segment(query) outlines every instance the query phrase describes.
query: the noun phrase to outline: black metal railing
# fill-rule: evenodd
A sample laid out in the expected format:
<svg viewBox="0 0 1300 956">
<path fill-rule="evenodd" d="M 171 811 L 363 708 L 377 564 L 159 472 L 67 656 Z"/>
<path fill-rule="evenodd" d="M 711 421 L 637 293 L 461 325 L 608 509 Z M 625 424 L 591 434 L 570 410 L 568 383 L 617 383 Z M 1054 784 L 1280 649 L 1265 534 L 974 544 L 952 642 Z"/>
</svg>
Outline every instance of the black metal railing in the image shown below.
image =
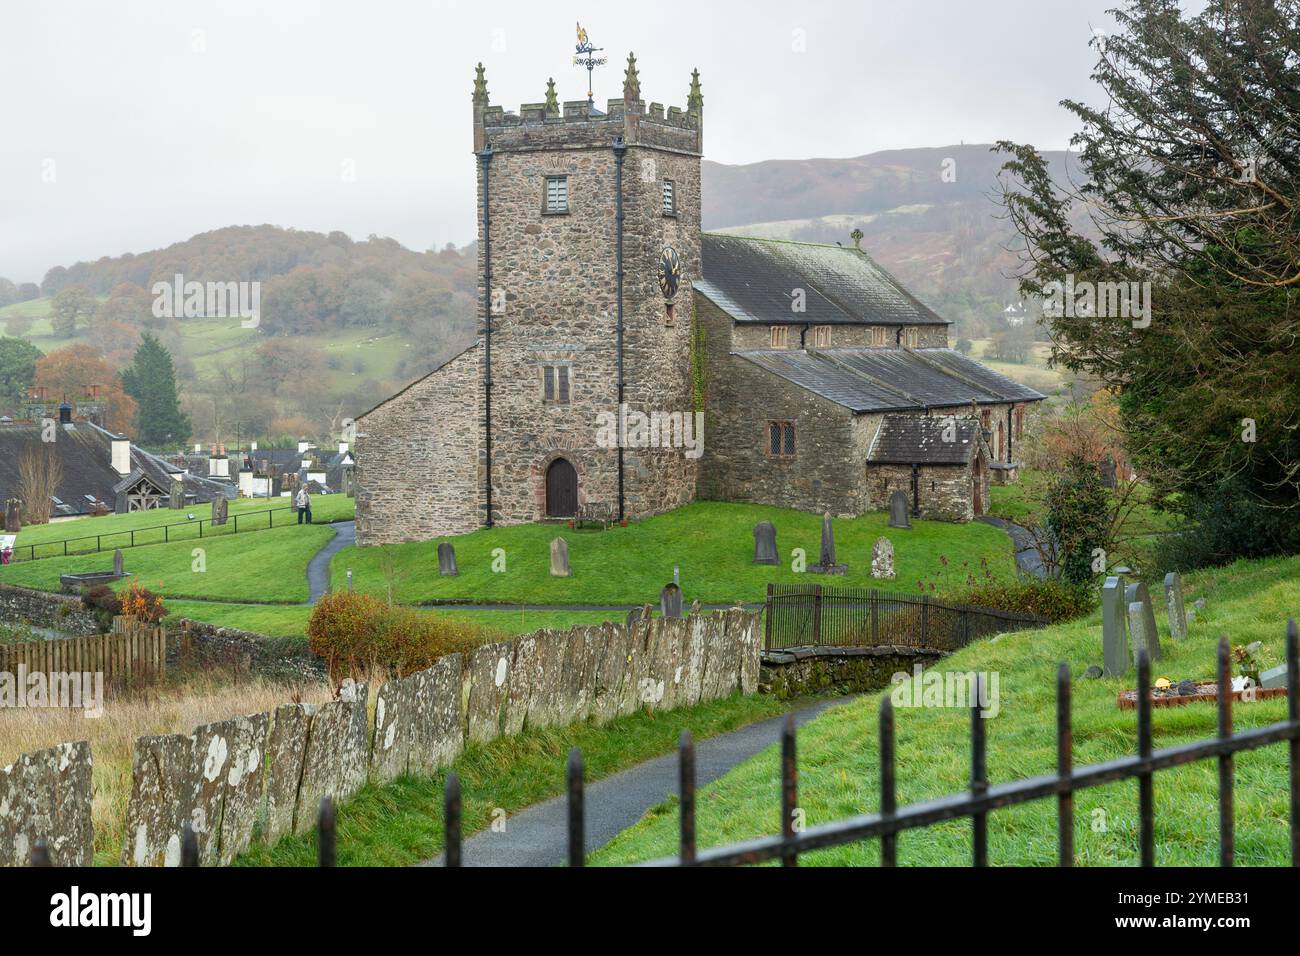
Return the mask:
<svg viewBox="0 0 1300 956">
<path fill-rule="evenodd" d="M 245 531 L 265 530 L 274 526 L 274 514 L 294 512 L 292 506 L 229 514 L 227 524 L 214 526 L 211 519 L 179 522 L 36 543 L 13 549 L 11 563 L 100 552 L 204 537 L 204 524 L 208 525 L 208 536 L 239 533 L 239 520 L 244 519 Z M 196 529 L 195 533 L 187 535 L 170 530 L 178 528 Z M 161 536 L 146 540 L 137 540 L 137 535 L 145 539 L 150 532 L 161 532 Z M 253 521 L 258 518 L 264 518 L 265 522 Z M 84 541 L 84 545 L 68 547 Z"/>
<path fill-rule="evenodd" d="M 990 608 L 932 600 L 928 595 L 883 591 L 867 588 L 840 588 L 817 585 L 792 585 L 768 584 L 764 623 L 764 650 L 772 651 L 795 647 L 874 647 L 889 645 L 955 650 L 978 638 L 1009 631 L 1049 624 L 1048 618 Z"/>
<path fill-rule="evenodd" d="M 798 826 L 796 738 L 794 717 L 787 715 L 781 734 L 781 833 L 704 851 L 697 848 L 695 753 L 691 734 L 683 730 L 679 745 L 679 850 L 676 856 L 653 861 L 648 866 L 735 866 L 779 860 L 786 866 L 796 866 L 802 853 L 874 839 L 881 840 L 881 866 L 895 866 L 899 834 L 967 816 L 972 824 L 972 865 L 988 866 L 987 816 L 992 811 L 1052 797 L 1057 801 L 1058 866 L 1074 865 L 1074 792 L 1087 788 L 1136 779 L 1139 797 L 1139 864 L 1155 866 L 1154 815 L 1154 776 L 1157 772 L 1207 759 L 1218 760 L 1219 814 L 1219 866 L 1233 866 L 1235 859 L 1233 798 L 1235 754 L 1286 741 L 1289 747 L 1290 853 L 1292 866 L 1300 866 L 1300 687 L 1296 622 L 1291 619 L 1286 633 L 1287 719 L 1234 734 L 1228 639 L 1219 640 L 1217 659 L 1218 731 L 1214 738 L 1153 750 L 1149 660 L 1144 649 L 1138 656 L 1137 754 L 1074 768 L 1069 665 L 1058 667 L 1056 720 L 1057 772 L 1002 784 L 990 784 L 987 773 L 985 728 L 978 679 L 971 708 L 971 775 L 968 791 L 896 808 L 895 719 L 890 697 L 883 694 L 880 704 L 880 810 L 805 829 Z M 567 765 L 568 866 L 586 865 L 582 752 L 573 747 Z M 444 862 L 449 868 L 462 865 L 462 801 L 458 775 L 452 771 L 446 777 L 444 793 Z M 335 808 L 328 796 L 321 802 L 317 834 L 319 866 L 336 865 Z M 182 866 L 198 865 L 197 841 L 187 822 L 182 842 Z M 33 846 L 31 865 L 50 865 L 45 840 Z"/>
</svg>

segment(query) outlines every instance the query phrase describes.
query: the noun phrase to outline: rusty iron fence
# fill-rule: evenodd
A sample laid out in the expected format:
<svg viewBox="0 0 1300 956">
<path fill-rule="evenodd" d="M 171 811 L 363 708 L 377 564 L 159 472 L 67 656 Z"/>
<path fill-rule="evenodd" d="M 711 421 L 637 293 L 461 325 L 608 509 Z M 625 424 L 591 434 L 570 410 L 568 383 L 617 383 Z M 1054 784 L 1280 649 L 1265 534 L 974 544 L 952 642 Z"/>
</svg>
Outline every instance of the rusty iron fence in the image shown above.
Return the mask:
<svg viewBox="0 0 1300 956">
<path fill-rule="evenodd" d="M 896 798 L 894 713 L 889 695 L 882 696 L 880 706 L 880 810 L 801 830 L 796 824 L 798 800 L 795 724 L 788 716 L 781 731 L 781 833 L 703 851 L 697 847 L 695 749 L 689 732 L 683 731 L 679 747 L 679 854 L 651 862 L 647 866 L 738 866 L 780 860 L 784 866 L 797 866 L 799 854 L 879 838 L 882 866 L 895 866 L 900 833 L 962 818 L 971 819 L 973 866 L 988 866 L 987 820 L 991 811 L 1044 799 L 1056 799 L 1058 866 L 1074 865 L 1074 793 L 1081 789 L 1136 779 L 1139 799 L 1139 856 L 1142 867 L 1155 866 L 1154 811 L 1154 775 L 1160 771 L 1208 759 L 1217 760 L 1219 796 L 1219 866 L 1230 867 L 1235 861 L 1234 814 L 1234 755 L 1284 741 L 1290 750 L 1288 775 L 1290 856 L 1292 867 L 1300 866 L 1300 684 L 1296 622 L 1291 619 L 1286 632 L 1287 715 L 1284 720 L 1238 733 L 1233 733 L 1229 643 L 1220 639 L 1217 656 L 1217 736 L 1153 750 L 1149 660 L 1144 649 L 1138 656 L 1137 754 L 1081 767 L 1074 767 L 1069 668 L 1064 662 L 1058 668 L 1056 720 L 1057 772 L 1000 784 L 990 784 L 987 772 L 986 737 L 977 684 L 971 709 L 971 772 L 969 790 L 898 808 Z M 583 764 L 580 749 L 572 749 L 567 762 L 567 865 L 580 868 L 586 863 Z M 462 801 L 458 774 L 449 772 L 444 789 L 444 862 L 447 867 L 462 866 Z M 335 805 L 327 796 L 321 803 L 317 832 L 318 865 L 329 868 L 336 864 Z M 187 822 L 182 841 L 181 866 L 198 866 L 197 842 Z M 32 865 L 50 865 L 45 841 L 36 841 L 31 854 Z"/>
<path fill-rule="evenodd" d="M 764 649 L 771 652 L 794 647 L 873 647 L 888 645 L 954 650 L 980 638 L 1004 632 L 1049 624 L 1048 618 L 935 600 L 926 595 L 861 588 L 768 584 L 765 607 Z"/>
</svg>

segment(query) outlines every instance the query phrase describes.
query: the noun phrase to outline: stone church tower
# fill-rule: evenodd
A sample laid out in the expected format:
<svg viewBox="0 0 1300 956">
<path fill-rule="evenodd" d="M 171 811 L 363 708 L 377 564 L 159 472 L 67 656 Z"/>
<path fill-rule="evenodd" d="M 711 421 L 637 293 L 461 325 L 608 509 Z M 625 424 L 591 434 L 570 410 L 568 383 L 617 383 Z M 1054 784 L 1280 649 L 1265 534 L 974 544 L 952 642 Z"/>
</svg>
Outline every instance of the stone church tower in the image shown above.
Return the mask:
<svg viewBox="0 0 1300 956">
<path fill-rule="evenodd" d="M 491 104 L 481 64 L 473 90 L 473 143 L 477 168 L 479 277 L 478 338 L 467 350 L 357 419 L 357 531 L 360 544 L 420 539 L 573 514 L 576 507 L 605 506 L 615 519 L 647 516 L 682 506 L 695 498 L 698 458 L 667 425 L 692 420 L 692 281 L 701 274 L 701 209 L 702 97 L 696 72 L 684 109 L 642 101 L 635 57 L 629 56 L 622 98 L 609 100 L 603 113 L 588 100 L 558 103 L 551 82 L 545 102 L 523 105 L 516 115 Z M 637 414 L 656 416 L 666 427 L 647 436 L 633 427 L 620 443 L 615 421 L 637 421 Z"/>
</svg>

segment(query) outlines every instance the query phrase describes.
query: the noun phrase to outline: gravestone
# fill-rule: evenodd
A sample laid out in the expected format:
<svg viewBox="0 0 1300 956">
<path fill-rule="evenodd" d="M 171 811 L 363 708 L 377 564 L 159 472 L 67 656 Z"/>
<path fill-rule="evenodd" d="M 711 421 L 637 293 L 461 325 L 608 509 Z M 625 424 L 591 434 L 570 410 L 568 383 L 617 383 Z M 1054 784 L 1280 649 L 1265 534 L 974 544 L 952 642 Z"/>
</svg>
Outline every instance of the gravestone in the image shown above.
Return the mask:
<svg viewBox="0 0 1300 956">
<path fill-rule="evenodd" d="M 1103 655 L 1105 676 L 1110 677 L 1122 676 L 1128 669 L 1129 659 L 1126 608 L 1123 602 L 1125 583 L 1123 576 L 1108 576 L 1103 584 L 1102 593 Z"/>
<path fill-rule="evenodd" d="M 665 618 L 682 618 L 683 599 L 681 589 L 676 583 L 665 585 L 661 592 L 660 603 L 661 616 Z"/>
<path fill-rule="evenodd" d="M 450 542 L 442 542 L 437 547 L 437 552 L 440 576 L 458 576 L 458 571 L 454 548 Z"/>
<path fill-rule="evenodd" d="M 126 491 L 116 492 L 114 512 L 118 514 L 124 514 L 129 513 L 129 497 Z"/>
<path fill-rule="evenodd" d="M 211 521 L 214 526 L 220 526 L 227 523 L 229 511 L 229 504 L 223 493 L 214 499 L 212 505 L 212 516 Z"/>
<path fill-rule="evenodd" d="M 114 576 L 119 578 L 124 575 L 124 557 L 121 549 L 115 549 L 113 557 L 113 570 Z"/>
<path fill-rule="evenodd" d="M 1132 652 L 1135 665 L 1142 648 L 1146 649 L 1148 661 L 1153 662 L 1160 658 L 1158 637 L 1152 629 L 1154 619 L 1148 606 L 1138 599 L 1127 604 L 1128 623 L 1132 634 Z"/>
<path fill-rule="evenodd" d="M 550 572 L 552 576 L 569 577 L 571 573 L 567 543 L 563 538 L 558 537 L 552 540 L 550 547 Z"/>
<path fill-rule="evenodd" d="M 889 504 L 889 528 L 910 529 L 909 504 L 906 493 L 901 490 L 896 490 L 890 495 Z"/>
<path fill-rule="evenodd" d="M 5 518 L 5 532 L 15 533 L 21 531 L 21 503 L 19 499 L 15 498 L 11 498 L 6 501 Z"/>
<path fill-rule="evenodd" d="M 1139 581 L 1127 586 L 1125 593 L 1125 603 L 1127 607 L 1136 602 L 1142 605 L 1144 617 L 1144 628 L 1143 633 L 1147 641 L 1148 658 L 1152 661 L 1158 660 L 1162 657 L 1154 610 L 1148 590 L 1144 582 Z M 1135 649 L 1137 644 L 1135 637 Z"/>
<path fill-rule="evenodd" d="M 835 550 L 831 517 L 829 512 L 824 512 L 822 526 L 820 551 L 818 564 L 809 567 L 808 570 L 813 573 L 841 575 L 845 573 L 848 565 L 836 564 Z"/>
<path fill-rule="evenodd" d="M 1099 473 L 1103 483 L 1108 488 L 1116 488 L 1116 474 L 1117 466 L 1113 457 L 1108 454 L 1098 465 Z"/>
<path fill-rule="evenodd" d="M 886 537 L 882 536 L 874 543 L 872 555 L 871 572 L 873 578 L 884 579 L 895 579 L 894 558 L 894 551 L 891 541 Z"/>
<path fill-rule="evenodd" d="M 1164 586 L 1170 634 L 1171 638 L 1177 640 L 1187 637 L 1187 618 L 1180 576 L 1177 572 L 1168 572 L 1164 579 Z"/>
<path fill-rule="evenodd" d="M 184 509 L 184 483 L 181 481 L 173 481 L 171 486 L 169 508 L 176 510 Z"/>
<path fill-rule="evenodd" d="M 768 565 L 780 565 L 780 560 L 778 554 L 776 542 L 776 529 L 771 522 L 764 521 L 754 526 L 753 533 L 755 548 L 753 563 Z"/>
<path fill-rule="evenodd" d="M 637 607 L 628 611 L 625 620 L 626 627 L 631 628 L 641 621 L 643 612 L 641 608 Z"/>
<path fill-rule="evenodd" d="M 1260 672 L 1260 689 L 1281 689 L 1287 687 L 1287 664 L 1283 663 L 1275 667 Z"/>
</svg>

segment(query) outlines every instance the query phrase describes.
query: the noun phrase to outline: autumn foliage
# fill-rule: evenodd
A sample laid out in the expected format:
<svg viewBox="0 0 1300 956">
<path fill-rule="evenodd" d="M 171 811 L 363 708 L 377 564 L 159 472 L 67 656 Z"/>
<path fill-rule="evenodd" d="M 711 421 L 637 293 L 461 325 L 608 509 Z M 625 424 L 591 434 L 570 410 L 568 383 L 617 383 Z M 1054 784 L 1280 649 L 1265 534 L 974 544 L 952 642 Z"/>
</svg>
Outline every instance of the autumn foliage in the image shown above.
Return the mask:
<svg viewBox="0 0 1300 956">
<path fill-rule="evenodd" d="M 402 675 L 426 668 L 439 658 L 448 654 L 471 650 L 483 641 L 483 631 L 477 626 L 386 603 L 369 595 L 351 592 L 325 594 L 315 605 L 307 630 L 310 651 L 325 659 L 332 677 L 359 675 L 375 669 L 391 669 Z"/>
</svg>

